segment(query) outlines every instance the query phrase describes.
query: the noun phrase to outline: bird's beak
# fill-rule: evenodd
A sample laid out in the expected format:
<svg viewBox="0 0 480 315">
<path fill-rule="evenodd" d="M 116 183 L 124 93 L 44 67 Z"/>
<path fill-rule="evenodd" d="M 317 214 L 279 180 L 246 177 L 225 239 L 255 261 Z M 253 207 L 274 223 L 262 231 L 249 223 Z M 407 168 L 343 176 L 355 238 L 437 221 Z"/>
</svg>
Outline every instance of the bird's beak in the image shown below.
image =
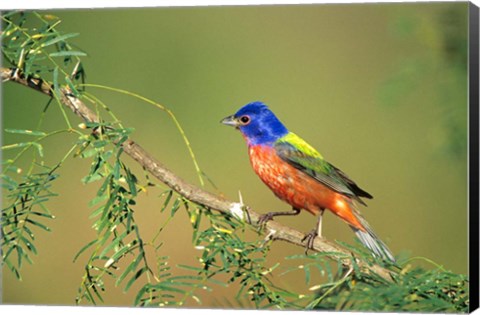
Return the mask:
<svg viewBox="0 0 480 315">
<path fill-rule="evenodd" d="M 226 117 L 220 121 L 222 124 L 230 126 L 237 127 L 239 126 L 239 122 L 238 121 L 234 116 L 235 115 L 231 115 L 227 117 Z"/>
</svg>

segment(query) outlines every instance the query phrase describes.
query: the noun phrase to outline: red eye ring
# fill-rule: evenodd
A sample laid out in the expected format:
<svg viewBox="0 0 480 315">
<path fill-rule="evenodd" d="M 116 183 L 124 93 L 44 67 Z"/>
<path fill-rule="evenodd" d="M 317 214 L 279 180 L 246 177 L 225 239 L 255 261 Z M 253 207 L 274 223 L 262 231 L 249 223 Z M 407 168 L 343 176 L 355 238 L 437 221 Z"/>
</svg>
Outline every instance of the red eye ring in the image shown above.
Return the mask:
<svg viewBox="0 0 480 315">
<path fill-rule="evenodd" d="M 245 116 L 241 116 L 239 119 L 239 121 L 240 121 L 242 125 L 248 125 L 246 124 L 250 123 L 250 117 L 247 115 L 243 115 Z"/>
</svg>

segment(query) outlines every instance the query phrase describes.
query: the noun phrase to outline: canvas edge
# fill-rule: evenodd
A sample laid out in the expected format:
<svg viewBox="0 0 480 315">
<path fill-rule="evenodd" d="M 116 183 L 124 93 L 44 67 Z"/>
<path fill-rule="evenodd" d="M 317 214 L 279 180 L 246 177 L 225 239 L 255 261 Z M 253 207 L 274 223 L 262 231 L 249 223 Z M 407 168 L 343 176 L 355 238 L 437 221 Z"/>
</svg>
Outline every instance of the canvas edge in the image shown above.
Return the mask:
<svg viewBox="0 0 480 315">
<path fill-rule="evenodd" d="M 469 296 L 470 300 L 469 310 L 472 312 L 479 307 L 479 243 L 480 239 L 479 228 L 479 8 L 470 1 L 469 6 L 469 67 L 468 71 L 469 75 L 469 164 Z"/>
</svg>

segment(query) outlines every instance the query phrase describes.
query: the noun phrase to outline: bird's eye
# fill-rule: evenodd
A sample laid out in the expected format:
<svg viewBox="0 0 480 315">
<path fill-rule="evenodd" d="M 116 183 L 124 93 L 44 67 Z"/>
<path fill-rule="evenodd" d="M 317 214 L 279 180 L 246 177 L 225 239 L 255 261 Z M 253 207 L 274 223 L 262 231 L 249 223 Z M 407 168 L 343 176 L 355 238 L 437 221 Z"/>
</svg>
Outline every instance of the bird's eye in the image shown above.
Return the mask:
<svg viewBox="0 0 480 315">
<path fill-rule="evenodd" d="M 241 116 L 240 118 L 240 122 L 244 125 L 248 124 L 250 121 L 250 117 L 246 115 L 245 116 Z"/>
</svg>

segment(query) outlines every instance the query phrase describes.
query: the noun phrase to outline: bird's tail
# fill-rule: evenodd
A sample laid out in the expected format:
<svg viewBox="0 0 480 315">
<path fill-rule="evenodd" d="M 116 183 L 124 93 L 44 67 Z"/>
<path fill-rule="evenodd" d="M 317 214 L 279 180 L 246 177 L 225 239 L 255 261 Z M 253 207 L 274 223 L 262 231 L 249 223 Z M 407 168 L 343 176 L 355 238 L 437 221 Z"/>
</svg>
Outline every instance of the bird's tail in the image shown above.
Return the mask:
<svg viewBox="0 0 480 315">
<path fill-rule="evenodd" d="M 386 245 L 373 231 L 366 220 L 357 212 L 359 211 L 354 211 L 354 214 L 365 230 L 363 231 L 353 226 L 351 226 L 354 231 L 356 235 L 363 245 L 372 251 L 374 255 L 383 259 L 388 260 L 395 263 L 395 259 L 392 253 Z"/>
</svg>

